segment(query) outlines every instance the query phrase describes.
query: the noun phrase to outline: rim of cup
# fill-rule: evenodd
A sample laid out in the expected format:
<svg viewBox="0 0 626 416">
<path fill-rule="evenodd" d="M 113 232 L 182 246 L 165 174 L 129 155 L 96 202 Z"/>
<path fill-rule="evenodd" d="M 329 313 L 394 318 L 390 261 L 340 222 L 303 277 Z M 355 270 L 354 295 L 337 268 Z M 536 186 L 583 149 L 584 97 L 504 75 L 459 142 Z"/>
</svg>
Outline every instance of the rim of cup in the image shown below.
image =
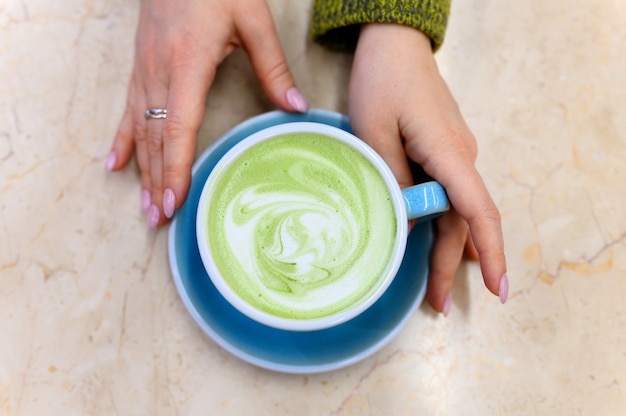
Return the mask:
<svg viewBox="0 0 626 416">
<path fill-rule="evenodd" d="M 226 301 L 245 316 L 267 326 L 288 331 L 312 331 L 326 329 L 346 322 L 361 314 L 377 301 L 385 292 L 395 277 L 403 260 L 408 234 L 407 210 L 401 190 L 390 168 L 378 153 L 356 136 L 339 128 L 318 122 L 290 122 L 265 128 L 254 133 L 238 142 L 221 157 L 203 185 L 196 215 L 196 231 L 198 247 L 202 262 L 213 284 Z M 208 215 L 204 215 L 208 208 L 210 193 L 210 184 L 219 179 L 230 162 L 254 145 L 277 136 L 296 133 L 314 133 L 330 137 L 348 145 L 362 154 L 375 166 L 381 175 L 391 195 L 396 217 L 396 237 L 393 250 L 384 273 L 384 277 L 380 278 L 375 288 L 362 299 L 350 307 L 334 314 L 322 317 L 309 319 L 292 319 L 273 315 L 254 307 L 239 297 L 222 276 L 215 264 L 210 253 L 207 240 L 208 226 Z"/>
</svg>

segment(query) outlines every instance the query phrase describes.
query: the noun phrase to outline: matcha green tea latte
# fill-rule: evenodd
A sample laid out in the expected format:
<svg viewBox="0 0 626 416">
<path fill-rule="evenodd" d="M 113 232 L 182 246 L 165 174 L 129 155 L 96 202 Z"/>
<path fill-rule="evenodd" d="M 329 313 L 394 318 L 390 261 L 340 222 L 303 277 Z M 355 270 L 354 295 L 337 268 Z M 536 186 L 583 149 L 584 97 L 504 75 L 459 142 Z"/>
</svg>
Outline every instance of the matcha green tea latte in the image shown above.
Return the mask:
<svg viewBox="0 0 626 416">
<path fill-rule="evenodd" d="M 212 173 L 206 191 L 209 196 L 201 207 L 206 229 L 202 231 L 214 265 L 232 291 L 251 306 L 268 314 L 294 320 L 309 320 L 333 315 L 366 301 L 381 285 L 396 249 L 398 228 L 394 203 L 388 187 L 378 168 L 365 156 L 346 143 L 317 133 L 288 133 L 264 140 L 251 146 Z"/>
</svg>

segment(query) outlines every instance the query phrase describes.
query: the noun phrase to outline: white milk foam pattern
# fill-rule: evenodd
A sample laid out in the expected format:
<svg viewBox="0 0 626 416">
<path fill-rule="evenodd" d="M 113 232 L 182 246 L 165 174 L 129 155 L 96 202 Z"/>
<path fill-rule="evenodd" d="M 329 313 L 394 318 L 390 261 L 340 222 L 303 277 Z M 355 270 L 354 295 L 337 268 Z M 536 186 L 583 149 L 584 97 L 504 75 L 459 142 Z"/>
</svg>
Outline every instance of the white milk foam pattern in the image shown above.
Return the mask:
<svg viewBox="0 0 626 416">
<path fill-rule="evenodd" d="M 258 308 L 281 316 L 313 318 L 333 313 L 351 305 L 376 287 L 378 277 L 383 274 L 395 240 L 395 215 L 386 186 L 380 174 L 362 154 L 344 144 L 322 136 L 300 134 L 295 137 L 281 136 L 250 148 L 223 172 L 210 205 L 210 215 L 217 220 L 210 220 L 209 243 L 219 269 L 234 290 Z"/>
</svg>

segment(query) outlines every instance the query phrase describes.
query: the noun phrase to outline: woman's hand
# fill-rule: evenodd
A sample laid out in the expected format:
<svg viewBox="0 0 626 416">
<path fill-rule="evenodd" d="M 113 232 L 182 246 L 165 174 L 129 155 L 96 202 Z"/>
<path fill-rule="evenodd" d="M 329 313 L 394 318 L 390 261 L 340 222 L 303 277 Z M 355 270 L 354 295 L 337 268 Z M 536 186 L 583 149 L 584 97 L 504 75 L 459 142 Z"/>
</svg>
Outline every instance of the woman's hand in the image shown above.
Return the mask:
<svg viewBox="0 0 626 416">
<path fill-rule="evenodd" d="M 148 225 L 152 228 L 164 224 L 185 201 L 191 182 L 191 169 L 195 155 L 196 135 L 200 127 L 205 107 L 205 100 L 219 64 L 237 47 L 243 47 L 250 57 L 254 69 L 266 94 L 279 107 L 288 111 L 307 111 L 308 104 L 296 88 L 282 51 L 269 8 L 264 0 L 182 0 L 178 1 L 156 0 L 142 0 L 137 34 L 135 60 L 128 92 L 126 108 L 110 153 L 106 161 L 106 170 L 119 170 L 128 164 L 134 150 L 141 176 L 141 207 L 147 214 Z M 166 118 L 146 118 L 146 109 L 167 109 Z"/>
<path fill-rule="evenodd" d="M 504 303 L 508 295 L 508 286 L 500 214 L 474 165 L 477 151 L 476 142 L 438 69 L 432 53 L 430 41 L 422 32 L 410 27 L 392 24 L 368 24 L 362 26 L 352 70 L 349 94 L 349 110 L 352 126 L 356 134 L 373 147 L 389 165 L 402 187 L 411 186 L 414 182 L 407 158 L 419 164 L 426 173 L 445 187 L 452 205 L 451 211 L 437 220 L 437 236 L 432 255 L 427 298 L 433 308 L 447 315 L 451 305 L 451 292 L 454 275 L 462 259 L 464 247 L 479 258 L 486 287 Z"/>
</svg>

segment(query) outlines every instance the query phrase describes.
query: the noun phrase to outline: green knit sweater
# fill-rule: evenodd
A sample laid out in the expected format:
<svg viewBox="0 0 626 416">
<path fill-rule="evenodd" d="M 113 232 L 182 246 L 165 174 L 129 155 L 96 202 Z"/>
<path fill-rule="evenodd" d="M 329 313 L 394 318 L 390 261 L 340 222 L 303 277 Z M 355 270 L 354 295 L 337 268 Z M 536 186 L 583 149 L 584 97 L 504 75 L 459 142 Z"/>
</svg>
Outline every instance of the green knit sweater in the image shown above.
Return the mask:
<svg viewBox="0 0 626 416">
<path fill-rule="evenodd" d="M 431 39 L 433 50 L 437 50 L 443 42 L 450 6 L 450 0 L 315 0 L 314 4 L 311 31 L 311 35 L 314 41 L 333 49 L 345 51 L 354 50 L 358 39 L 360 24 L 365 23 L 394 23 L 408 25 L 422 31 Z"/>
</svg>

